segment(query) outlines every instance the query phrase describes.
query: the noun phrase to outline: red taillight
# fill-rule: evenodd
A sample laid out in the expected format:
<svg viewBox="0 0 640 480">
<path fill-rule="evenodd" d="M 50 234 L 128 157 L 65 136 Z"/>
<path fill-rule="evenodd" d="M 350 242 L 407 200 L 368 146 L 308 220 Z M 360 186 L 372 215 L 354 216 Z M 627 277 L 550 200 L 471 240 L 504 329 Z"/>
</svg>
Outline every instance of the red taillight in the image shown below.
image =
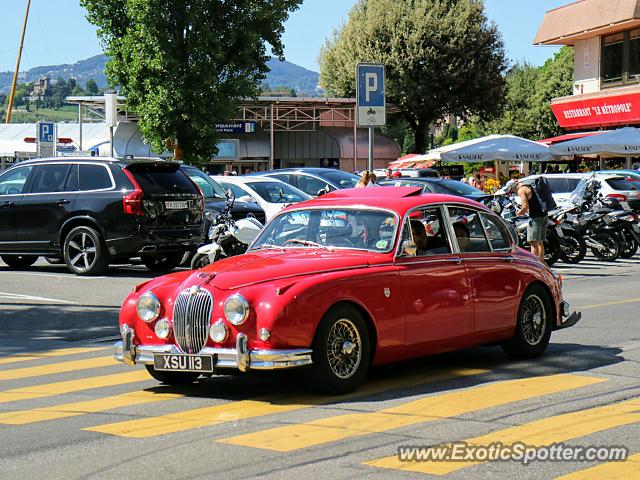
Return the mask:
<svg viewBox="0 0 640 480">
<path fill-rule="evenodd" d="M 620 201 L 627 201 L 627 196 L 622 194 L 610 194 L 606 195 L 606 198 L 614 199 Z"/>
<path fill-rule="evenodd" d="M 142 204 L 143 192 L 139 185 L 131 173 L 125 169 L 123 171 L 134 186 L 134 190 L 123 197 L 123 209 L 125 214 L 141 216 L 145 215 Z"/>
</svg>

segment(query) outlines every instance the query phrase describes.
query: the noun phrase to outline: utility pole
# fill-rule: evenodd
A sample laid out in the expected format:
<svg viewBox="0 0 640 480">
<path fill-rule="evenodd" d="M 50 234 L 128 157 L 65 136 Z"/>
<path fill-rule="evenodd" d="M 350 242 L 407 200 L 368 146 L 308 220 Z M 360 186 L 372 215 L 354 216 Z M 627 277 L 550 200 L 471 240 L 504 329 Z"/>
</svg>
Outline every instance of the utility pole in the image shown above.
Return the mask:
<svg viewBox="0 0 640 480">
<path fill-rule="evenodd" d="M 12 88 L 10 94 L 6 118 L 6 124 L 10 124 L 15 92 L 17 83 L 17 79 L 19 71 L 24 40 L 26 29 L 31 0 L 28 0 L 27 5 L 22 31 L 21 38 L 16 66 L 13 79 Z"/>
</svg>

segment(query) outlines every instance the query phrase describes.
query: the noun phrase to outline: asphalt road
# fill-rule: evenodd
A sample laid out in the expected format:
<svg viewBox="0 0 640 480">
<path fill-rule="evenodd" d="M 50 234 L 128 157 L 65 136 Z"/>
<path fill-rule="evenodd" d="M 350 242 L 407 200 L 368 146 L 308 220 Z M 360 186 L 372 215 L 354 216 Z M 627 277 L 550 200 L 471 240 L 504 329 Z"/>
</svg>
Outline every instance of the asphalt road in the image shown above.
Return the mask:
<svg viewBox="0 0 640 480">
<path fill-rule="evenodd" d="M 111 338 L 117 335 L 117 314 L 121 301 L 132 286 L 152 276 L 142 267 L 125 266 L 111 270 L 108 276 L 79 279 L 63 269 L 40 262 L 28 272 L 10 272 L 0 267 L 0 478 L 82 479 L 87 478 L 275 478 L 353 478 L 550 479 L 572 474 L 568 479 L 640 478 L 640 257 L 607 265 L 591 259 L 574 268 L 560 265 L 553 268 L 564 275 L 566 300 L 584 312 L 577 327 L 554 333 L 547 354 L 533 362 L 513 362 L 496 347 L 484 347 L 376 369 L 362 388 L 347 397 L 331 398 L 315 396 L 302 387 L 298 374 L 215 377 L 186 388 L 162 387 L 148 377 L 143 369 L 126 367 L 111 361 Z M 516 462 L 397 462 L 399 446 L 426 446 L 463 440 L 485 445 L 495 442 L 543 445 L 559 442 L 576 446 L 625 446 L 635 457 L 625 463 L 537 462 L 526 466 Z"/>
</svg>

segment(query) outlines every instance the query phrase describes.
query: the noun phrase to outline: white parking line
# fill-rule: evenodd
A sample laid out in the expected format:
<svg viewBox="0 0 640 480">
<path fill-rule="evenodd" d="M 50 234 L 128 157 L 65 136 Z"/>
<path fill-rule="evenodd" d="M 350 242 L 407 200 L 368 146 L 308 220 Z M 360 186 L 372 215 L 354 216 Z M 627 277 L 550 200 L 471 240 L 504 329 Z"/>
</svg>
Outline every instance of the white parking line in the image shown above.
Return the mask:
<svg viewBox="0 0 640 480">
<path fill-rule="evenodd" d="M 77 277 L 76 275 L 68 274 L 67 275 L 61 274 L 46 273 L 24 272 L 19 272 L 3 271 L 2 274 L 20 275 L 35 276 L 48 277 L 70 279 L 76 279 L 80 278 L 84 280 L 85 279 L 105 279 L 109 277 L 103 276 L 89 276 Z"/>
<path fill-rule="evenodd" d="M 24 300 L 47 302 L 66 304 L 79 305 L 79 303 L 75 302 L 62 300 L 36 296 L 27 295 L 10 293 L 6 292 L 0 292 L 0 299 L 5 298 L 5 299 Z"/>
</svg>

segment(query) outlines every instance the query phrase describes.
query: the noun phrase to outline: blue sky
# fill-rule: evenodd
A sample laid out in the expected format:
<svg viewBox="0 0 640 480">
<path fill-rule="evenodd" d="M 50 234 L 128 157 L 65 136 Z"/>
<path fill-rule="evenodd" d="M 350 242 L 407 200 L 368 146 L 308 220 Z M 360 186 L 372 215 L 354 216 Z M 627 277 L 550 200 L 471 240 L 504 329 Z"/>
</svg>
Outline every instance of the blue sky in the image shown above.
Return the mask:
<svg viewBox="0 0 640 480">
<path fill-rule="evenodd" d="M 102 52 L 94 28 L 84 17 L 84 11 L 77 0 L 32 0 L 28 26 L 21 66 L 21 71 L 37 66 L 76 62 Z M 545 11 L 570 3 L 572 0 L 485 0 L 487 16 L 497 23 L 503 35 L 508 57 L 512 60 L 524 60 L 539 66 L 557 50 L 552 47 L 535 47 L 531 44 Z M 287 60 L 310 69 L 317 70 L 316 58 L 320 47 L 335 28 L 339 27 L 348 18 L 348 11 L 356 0 L 305 0 L 299 10 L 293 13 L 286 25 L 284 40 Z M 0 71 L 14 70 L 23 19 L 27 0 L 0 0 L 4 13 L 3 26 L 0 30 Z"/>
</svg>

